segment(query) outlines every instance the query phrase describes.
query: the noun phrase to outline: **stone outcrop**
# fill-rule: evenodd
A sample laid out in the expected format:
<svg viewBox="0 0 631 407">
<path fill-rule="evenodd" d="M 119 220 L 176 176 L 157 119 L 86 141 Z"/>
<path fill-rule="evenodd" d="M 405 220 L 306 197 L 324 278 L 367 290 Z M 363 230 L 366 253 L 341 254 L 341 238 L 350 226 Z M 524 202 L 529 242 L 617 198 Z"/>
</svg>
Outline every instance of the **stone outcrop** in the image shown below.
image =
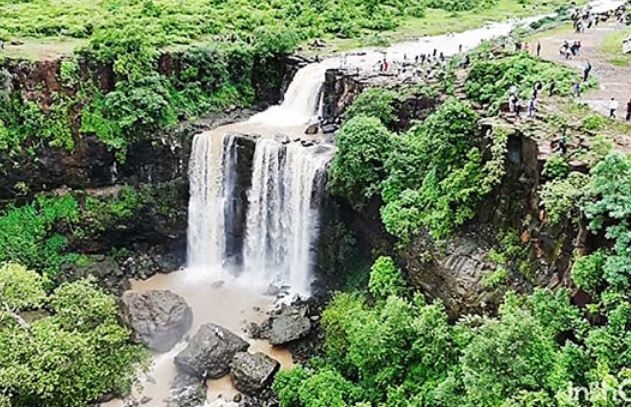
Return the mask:
<svg viewBox="0 0 631 407">
<path fill-rule="evenodd" d="M 146 345 L 149 349 L 159 352 L 167 352 L 177 343 L 181 340 L 191 327 L 193 319 L 192 310 L 182 297 L 170 291 L 164 290 L 152 290 L 145 292 L 139 292 L 129 291 L 123 294 L 122 301 L 125 306 L 125 313 L 128 317 L 128 322 L 134 330 L 136 340 Z"/>
<path fill-rule="evenodd" d="M 207 389 L 204 381 L 196 377 L 191 376 L 184 373 L 179 373 L 171 384 L 171 388 L 169 397 L 166 402 L 167 407 L 196 407 L 203 406 L 206 401 L 207 395 Z"/>
<path fill-rule="evenodd" d="M 112 293 L 120 294 L 131 288 L 130 283 L 123 271 L 113 257 L 102 255 L 89 255 L 85 257 L 85 261 L 79 264 L 64 264 L 59 273 L 55 274 L 54 278 L 55 284 L 60 284 L 67 281 L 72 281 L 89 277 L 95 277 L 101 287 Z"/>
<path fill-rule="evenodd" d="M 222 327 L 215 324 L 203 324 L 189 342 L 188 346 L 175 357 L 175 363 L 179 370 L 195 377 L 205 379 L 217 379 L 222 377 L 229 373 L 232 360 L 236 353 L 245 351 L 249 348 L 249 344 L 236 334 Z"/>
<path fill-rule="evenodd" d="M 257 395 L 264 388 L 270 385 L 276 373 L 280 367 L 279 362 L 262 353 L 251 354 L 247 352 L 238 352 L 232 360 L 230 374 L 235 387 L 240 391 L 249 395 Z"/>
<path fill-rule="evenodd" d="M 259 336 L 268 339 L 272 345 L 281 345 L 289 343 L 305 337 L 310 333 L 312 326 L 311 321 L 308 316 L 306 306 L 286 306 L 277 314 L 273 315 L 259 328 L 260 332 Z"/>
<path fill-rule="evenodd" d="M 323 107 L 322 118 L 325 123 L 335 123 L 359 95 L 366 89 L 373 87 L 384 87 L 396 90 L 404 86 L 396 76 L 388 75 L 380 75 L 376 73 L 362 73 L 358 75 L 346 70 L 331 69 L 326 72 L 323 90 Z M 428 116 L 440 102 L 441 98 L 426 95 L 410 93 L 405 99 L 395 101 L 395 110 L 398 116 L 395 125 L 396 129 L 403 130 L 408 129 L 413 120 L 422 120 Z"/>
<path fill-rule="evenodd" d="M 481 284 L 484 275 L 493 270 L 493 266 L 485 259 L 490 249 L 489 244 L 474 236 L 455 237 L 447 244 L 443 255 L 427 257 L 428 250 L 433 250 L 427 245 L 428 237 L 419 237 L 410 245 L 406 249 L 402 256 L 405 262 L 405 267 L 411 282 L 429 296 L 442 300 L 449 312 L 455 316 L 478 307 L 483 303 L 492 300 Z"/>
</svg>

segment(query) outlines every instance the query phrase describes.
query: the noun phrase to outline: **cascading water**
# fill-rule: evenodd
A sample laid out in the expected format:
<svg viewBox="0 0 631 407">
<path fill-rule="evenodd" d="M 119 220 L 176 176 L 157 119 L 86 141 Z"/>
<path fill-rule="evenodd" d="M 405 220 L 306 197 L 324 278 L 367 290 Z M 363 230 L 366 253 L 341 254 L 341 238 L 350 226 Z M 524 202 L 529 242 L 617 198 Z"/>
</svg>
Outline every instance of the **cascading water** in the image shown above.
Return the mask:
<svg viewBox="0 0 631 407">
<path fill-rule="evenodd" d="M 317 236 L 319 220 L 319 199 L 323 191 L 326 164 L 330 159 L 329 148 L 319 152 L 317 147 L 306 148 L 296 143 L 284 145 L 270 139 L 260 139 L 257 145 L 254 161 L 253 184 L 248 196 L 250 210 L 247 219 L 247 233 L 244 254 L 244 262 L 246 273 L 257 280 L 280 284 L 287 284 L 295 293 L 307 295 L 311 281 L 312 244 Z"/>
<path fill-rule="evenodd" d="M 220 265 L 223 258 L 225 244 L 223 214 L 224 210 L 222 176 L 223 139 L 210 133 L 202 133 L 195 136 L 192 146 L 192 152 L 189 167 L 190 197 L 189 204 L 187 242 L 188 246 L 187 259 L 188 266 L 192 268 L 206 268 Z"/>
<path fill-rule="evenodd" d="M 339 65 L 339 58 L 330 58 L 318 63 L 310 64 L 298 70 L 296 74 L 285 93 L 282 104 L 271 107 L 265 111 L 255 115 L 249 119 L 249 123 L 255 123 L 277 127 L 287 127 L 303 125 L 312 121 L 317 118 L 320 99 L 320 95 L 326 71 Z"/>
</svg>

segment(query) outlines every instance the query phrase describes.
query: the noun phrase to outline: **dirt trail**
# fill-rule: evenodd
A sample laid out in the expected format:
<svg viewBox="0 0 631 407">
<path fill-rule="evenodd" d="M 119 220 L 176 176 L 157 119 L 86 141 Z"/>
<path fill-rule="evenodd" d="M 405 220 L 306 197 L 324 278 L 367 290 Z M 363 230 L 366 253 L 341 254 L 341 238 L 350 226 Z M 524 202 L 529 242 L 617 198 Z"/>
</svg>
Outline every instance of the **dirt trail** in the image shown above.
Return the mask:
<svg viewBox="0 0 631 407">
<path fill-rule="evenodd" d="M 588 60 L 593 66 L 592 74 L 599 80 L 599 87 L 585 92 L 582 97 L 583 101 L 602 114 L 608 115 L 608 107 L 609 101 L 613 96 L 619 103 L 618 118 L 623 118 L 626 108 L 626 103 L 631 97 L 631 66 L 620 67 L 612 64 L 607 60 L 613 56 L 605 53 L 602 46 L 607 36 L 617 30 L 622 29 L 627 26 L 613 22 L 601 23 L 598 27 L 587 30 L 583 33 L 574 33 L 570 25 L 567 30 L 551 30 L 548 36 L 544 31 L 538 38 L 542 46 L 541 57 L 548 60 L 562 63 L 582 72 Z M 565 40 L 571 42 L 580 41 L 582 46 L 580 55 L 567 60 L 559 56 L 559 49 Z M 622 43 L 619 51 L 622 55 Z"/>
</svg>

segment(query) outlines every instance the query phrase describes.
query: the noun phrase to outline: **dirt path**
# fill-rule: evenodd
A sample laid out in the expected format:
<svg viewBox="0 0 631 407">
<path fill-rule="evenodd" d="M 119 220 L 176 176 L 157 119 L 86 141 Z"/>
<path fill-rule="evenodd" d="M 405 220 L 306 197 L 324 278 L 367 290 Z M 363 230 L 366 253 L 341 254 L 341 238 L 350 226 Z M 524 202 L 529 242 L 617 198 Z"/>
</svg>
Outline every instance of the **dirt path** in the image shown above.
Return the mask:
<svg viewBox="0 0 631 407">
<path fill-rule="evenodd" d="M 631 97 L 631 65 L 623 66 L 617 66 L 607 61 L 614 56 L 605 51 L 603 45 L 608 35 L 618 30 L 625 28 L 626 26 L 613 22 L 607 22 L 580 34 L 574 33 L 571 25 L 539 34 L 532 41 L 540 41 L 542 46 L 541 57 L 548 60 L 562 63 L 582 72 L 587 60 L 593 65 L 592 74 L 599 80 L 599 88 L 589 90 L 581 97 L 583 101 L 602 114 L 608 115 L 608 103 L 613 96 L 619 103 L 618 118 L 623 118 L 626 111 L 626 104 Z M 569 60 L 560 57 L 559 50 L 565 40 L 571 42 L 580 41 L 582 46 L 580 55 Z M 622 43 L 619 51 L 622 56 Z"/>
</svg>

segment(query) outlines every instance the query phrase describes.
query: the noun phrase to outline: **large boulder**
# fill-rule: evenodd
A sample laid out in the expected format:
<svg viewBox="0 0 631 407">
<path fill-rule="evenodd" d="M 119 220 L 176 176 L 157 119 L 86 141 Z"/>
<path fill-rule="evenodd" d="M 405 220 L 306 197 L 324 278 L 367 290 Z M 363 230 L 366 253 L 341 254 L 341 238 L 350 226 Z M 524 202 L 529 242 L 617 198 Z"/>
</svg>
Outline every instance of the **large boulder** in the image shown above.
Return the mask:
<svg viewBox="0 0 631 407">
<path fill-rule="evenodd" d="M 239 352 L 234 357 L 232 361 L 230 374 L 235 387 L 240 391 L 249 395 L 256 395 L 271 383 L 280 366 L 279 362 L 262 353 L 251 354 L 246 352 Z"/>
<path fill-rule="evenodd" d="M 206 400 L 207 394 L 206 386 L 204 381 L 186 374 L 184 373 L 179 373 L 171 384 L 170 395 L 166 402 L 167 407 L 196 407 L 203 406 Z"/>
<path fill-rule="evenodd" d="M 198 378 L 209 379 L 217 379 L 222 377 L 229 373 L 231 361 L 236 353 L 246 351 L 250 344 L 234 333 L 222 327 L 215 324 L 209 323 L 201 326 L 198 331 L 189 342 L 188 346 L 175 357 L 175 364 L 180 370 Z"/>
<path fill-rule="evenodd" d="M 311 322 L 307 314 L 307 308 L 300 306 L 290 306 L 284 308 L 279 314 L 270 318 L 269 327 L 265 335 L 272 345 L 282 345 L 304 337 L 308 335 L 312 327 Z"/>
<path fill-rule="evenodd" d="M 126 291 L 122 298 L 130 324 L 134 330 L 137 341 L 141 342 L 149 348 L 158 352 L 167 352 L 177 343 L 181 340 L 191 327 L 193 319 L 192 310 L 182 297 L 168 290 L 152 290 L 145 292 Z"/>
</svg>

